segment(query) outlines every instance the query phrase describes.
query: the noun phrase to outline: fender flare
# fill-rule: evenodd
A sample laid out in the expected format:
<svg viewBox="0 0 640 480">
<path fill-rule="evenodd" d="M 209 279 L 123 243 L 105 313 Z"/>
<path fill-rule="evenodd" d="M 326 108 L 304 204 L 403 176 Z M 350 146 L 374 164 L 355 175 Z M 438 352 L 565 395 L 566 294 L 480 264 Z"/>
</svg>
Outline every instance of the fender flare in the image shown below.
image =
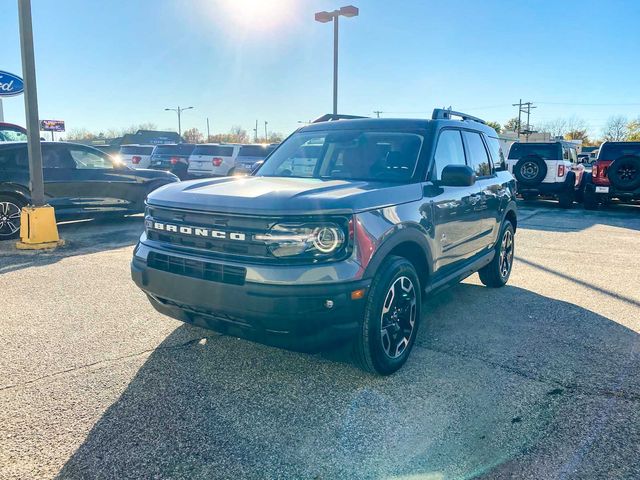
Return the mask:
<svg viewBox="0 0 640 480">
<path fill-rule="evenodd" d="M 506 220 L 508 215 L 512 214 L 515 220 L 514 229 L 514 233 L 517 229 L 517 205 L 515 200 L 511 199 L 505 208 L 501 218 L 500 227 L 502 227 L 502 225 Z"/>
<path fill-rule="evenodd" d="M 0 185 L 0 195 L 6 194 L 24 199 L 27 204 L 31 204 L 31 199 L 29 189 L 21 185 L 8 183 Z"/>
<path fill-rule="evenodd" d="M 427 276 L 431 277 L 433 270 L 433 259 L 430 247 L 425 239 L 426 233 L 422 231 L 418 228 L 406 225 L 397 225 L 393 230 L 385 234 L 386 238 L 378 247 L 375 253 L 366 267 L 363 278 L 372 278 L 376 273 L 382 263 L 393 249 L 404 243 L 411 243 L 415 244 L 420 248 L 428 266 Z"/>
</svg>

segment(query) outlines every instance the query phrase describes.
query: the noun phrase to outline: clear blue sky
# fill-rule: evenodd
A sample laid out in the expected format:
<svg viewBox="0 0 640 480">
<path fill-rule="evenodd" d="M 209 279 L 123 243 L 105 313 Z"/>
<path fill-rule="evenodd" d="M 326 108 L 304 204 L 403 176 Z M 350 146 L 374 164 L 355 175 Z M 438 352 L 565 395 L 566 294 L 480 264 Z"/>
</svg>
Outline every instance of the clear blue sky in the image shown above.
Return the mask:
<svg viewBox="0 0 640 480">
<path fill-rule="evenodd" d="M 311 119 L 331 110 L 332 26 L 313 22 L 313 13 L 349 4 L 349 0 L 110 0 L 106 2 L 79 0 L 32 0 L 41 118 L 64 119 L 68 128 L 108 129 L 146 122 L 176 129 L 175 114 L 162 110 L 172 105 L 195 106 L 183 116 L 183 128 L 206 129 L 205 117 L 210 116 L 212 131 L 228 131 L 233 124 L 251 130 L 256 119 L 269 121 L 269 130 L 288 133 L 297 127 L 297 121 Z M 598 133 L 609 115 L 622 114 L 632 118 L 640 115 L 640 1 L 521 1 L 352 0 L 360 9 L 360 17 L 341 20 L 339 111 L 370 116 L 374 110 L 383 110 L 383 116 L 426 117 L 434 106 L 449 106 L 502 122 L 515 115 L 516 109 L 509 106 L 520 98 L 538 103 L 532 119 L 535 123 L 575 114 L 587 121 L 593 133 Z M 21 74 L 16 0 L 0 0 L 1 69 Z M 5 99 L 5 120 L 24 124 L 23 96 Z"/>
</svg>

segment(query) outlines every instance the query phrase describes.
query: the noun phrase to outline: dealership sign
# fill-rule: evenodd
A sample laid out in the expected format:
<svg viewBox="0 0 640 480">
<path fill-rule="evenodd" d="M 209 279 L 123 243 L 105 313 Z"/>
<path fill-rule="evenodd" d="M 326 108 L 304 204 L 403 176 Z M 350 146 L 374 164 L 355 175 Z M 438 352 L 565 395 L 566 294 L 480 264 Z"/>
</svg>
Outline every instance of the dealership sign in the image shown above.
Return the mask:
<svg viewBox="0 0 640 480">
<path fill-rule="evenodd" d="M 4 71 L 0 71 L 0 97 L 6 97 L 18 95 L 23 93 L 24 87 L 24 83 L 22 79 L 16 75 Z"/>
<path fill-rule="evenodd" d="M 40 125 L 40 131 L 65 132 L 65 125 L 64 121 L 60 120 L 41 120 Z"/>
</svg>

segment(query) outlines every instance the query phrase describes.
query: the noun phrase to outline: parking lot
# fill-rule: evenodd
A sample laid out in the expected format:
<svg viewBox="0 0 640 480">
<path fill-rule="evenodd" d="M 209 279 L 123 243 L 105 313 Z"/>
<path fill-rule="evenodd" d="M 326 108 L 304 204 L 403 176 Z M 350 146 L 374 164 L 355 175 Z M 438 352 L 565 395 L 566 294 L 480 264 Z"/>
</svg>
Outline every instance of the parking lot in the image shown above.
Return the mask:
<svg viewBox="0 0 640 480">
<path fill-rule="evenodd" d="M 424 318 L 413 355 L 404 368 L 391 377 L 373 377 L 351 366 L 343 349 L 313 356 L 263 346 L 186 325 L 157 314 L 129 278 L 130 253 L 143 224 L 140 215 L 116 222 L 83 222 L 60 225 L 60 233 L 68 245 L 53 253 L 16 253 L 9 242 L 0 242 L 0 279 L 3 319 L 0 331 L 0 478 L 290 478 L 313 479 L 354 478 L 432 479 L 449 478 L 640 478 L 640 457 L 640 206 L 617 206 L 593 212 L 559 209 L 556 203 L 537 202 L 520 206 L 515 268 L 505 289 L 485 289 L 474 275 L 461 284 L 424 301 Z"/>
</svg>

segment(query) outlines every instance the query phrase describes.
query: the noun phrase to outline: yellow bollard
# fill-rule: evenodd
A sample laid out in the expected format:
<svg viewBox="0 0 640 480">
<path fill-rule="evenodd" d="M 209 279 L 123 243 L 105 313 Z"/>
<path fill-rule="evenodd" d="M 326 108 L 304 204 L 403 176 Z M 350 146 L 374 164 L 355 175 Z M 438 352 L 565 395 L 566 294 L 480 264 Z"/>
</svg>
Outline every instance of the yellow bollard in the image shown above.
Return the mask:
<svg viewBox="0 0 640 480">
<path fill-rule="evenodd" d="M 21 249 L 29 249 L 33 250 L 42 249 L 50 249 L 64 245 L 64 241 L 59 238 L 55 217 L 54 208 L 47 205 L 39 207 L 29 206 L 23 207 L 21 212 L 20 241 L 16 243 L 16 248 Z"/>
</svg>

